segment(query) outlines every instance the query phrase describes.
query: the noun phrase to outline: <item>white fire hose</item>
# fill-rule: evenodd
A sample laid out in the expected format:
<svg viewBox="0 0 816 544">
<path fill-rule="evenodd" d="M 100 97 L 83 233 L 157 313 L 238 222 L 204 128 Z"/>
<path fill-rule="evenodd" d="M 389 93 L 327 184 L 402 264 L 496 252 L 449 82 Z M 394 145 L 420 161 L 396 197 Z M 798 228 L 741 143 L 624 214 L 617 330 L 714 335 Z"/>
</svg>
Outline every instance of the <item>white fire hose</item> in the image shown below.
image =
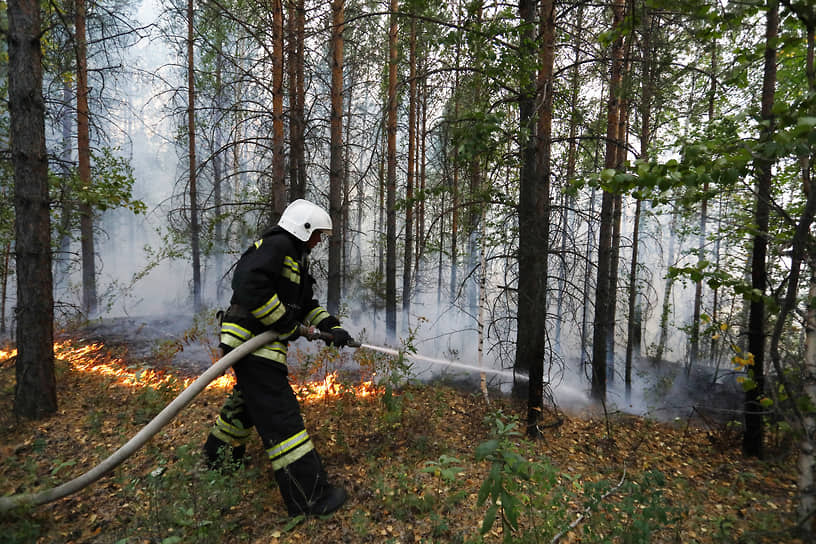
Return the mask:
<svg viewBox="0 0 816 544">
<path fill-rule="evenodd" d="M 85 488 L 119 465 L 139 449 L 151 438 L 155 435 L 182 410 L 211 382 L 220 376 L 242 358 L 275 339 L 278 335 L 271 331 L 267 331 L 245 342 L 217 361 L 180 394 L 131 439 L 98 465 L 87 472 L 62 485 L 36 493 L 0 497 L 0 512 L 5 512 L 20 506 L 36 506 L 57 500 Z M 300 334 L 310 339 L 323 338 L 316 331 L 303 327 Z"/>
</svg>

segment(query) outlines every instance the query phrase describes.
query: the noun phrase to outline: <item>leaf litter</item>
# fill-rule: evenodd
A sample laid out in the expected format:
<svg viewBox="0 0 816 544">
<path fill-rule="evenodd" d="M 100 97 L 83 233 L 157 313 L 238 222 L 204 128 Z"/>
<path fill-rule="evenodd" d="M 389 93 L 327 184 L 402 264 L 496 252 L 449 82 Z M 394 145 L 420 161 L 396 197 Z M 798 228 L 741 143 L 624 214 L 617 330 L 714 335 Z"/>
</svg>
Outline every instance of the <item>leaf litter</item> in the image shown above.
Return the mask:
<svg viewBox="0 0 816 544">
<path fill-rule="evenodd" d="M 507 542 L 500 522 L 484 535 L 479 534 L 486 508 L 477 506 L 477 496 L 490 467 L 474 459 L 477 446 L 491 438 L 487 417 L 494 413 L 525 414 L 525 406 L 495 395 L 488 406 L 481 394 L 442 384 L 405 384 L 391 391 L 371 383 L 371 374 L 338 375 L 341 355 L 328 348 L 319 357 L 294 352 L 291 379 L 301 396 L 304 420 L 332 480 L 349 490 L 349 502 L 329 518 L 288 519 L 258 437 L 253 435 L 243 466 L 215 477 L 201 467 L 197 454 L 232 382 L 228 376 L 208 388 L 144 447 L 108 475 L 82 491 L 48 505 L 0 515 L 0 542 L 130 543 L 217 542 L 283 543 L 324 542 Z M 795 448 L 785 443 L 769 446 L 775 457 L 762 461 L 741 457 L 739 435 L 735 428 L 687 421 L 664 423 L 620 413 L 608 415 L 586 412 L 561 415 L 560 424 L 546 428 L 540 441 L 517 440 L 518 451 L 531 460 L 546 457 L 559 473 L 559 485 L 574 492 L 561 507 L 569 520 L 588 512 L 586 490 L 595 483 L 627 478 L 636 483 L 644 473 L 657 471 L 665 478 L 659 492 L 675 514 L 652 530 L 648 542 L 801 542 L 792 537 L 797 503 Z M 14 353 L 0 350 L 0 494 L 34 493 L 77 477 L 99 463 L 129 439 L 195 377 L 187 372 L 128 359 L 127 345 L 109 346 L 67 338 L 55 348 L 59 407 L 56 415 L 37 422 L 13 417 Z M 610 492 L 603 506 L 573 528 L 559 527 L 562 542 L 626 542 L 627 527 L 641 506 L 626 510 L 626 497 Z M 518 534 L 535 534 L 533 527 L 521 526 Z"/>
</svg>

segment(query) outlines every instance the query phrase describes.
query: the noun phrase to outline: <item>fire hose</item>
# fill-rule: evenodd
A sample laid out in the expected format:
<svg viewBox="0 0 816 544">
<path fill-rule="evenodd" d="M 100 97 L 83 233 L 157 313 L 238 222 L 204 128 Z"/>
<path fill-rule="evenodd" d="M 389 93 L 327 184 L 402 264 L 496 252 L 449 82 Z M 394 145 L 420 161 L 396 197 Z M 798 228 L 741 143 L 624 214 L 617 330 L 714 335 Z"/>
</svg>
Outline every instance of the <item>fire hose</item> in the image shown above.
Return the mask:
<svg viewBox="0 0 816 544">
<path fill-rule="evenodd" d="M 57 500 L 74 493 L 90 485 L 115 468 L 143 446 L 151 438 L 155 435 L 192 401 L 211 382 L 220 376 L 241 359 L 266 344 L 276 339 L 278 335 L 274 332 L 267 331 L 248 340 L 217 361 L 182 392 L 132 438 L 102 462 L 85 473 L 59 486 L 36 493 L 24 494 L 0 497 L 0 512 L 5 512 L 21 506 L 36 506 Z M 302 326 L 300 330 L 300 335 L 310 340 L 331 341 L 332 335 Z M 359 343 L 352 341 L 346 344 L 351 347 L 360 347 Z"/>
</svg>

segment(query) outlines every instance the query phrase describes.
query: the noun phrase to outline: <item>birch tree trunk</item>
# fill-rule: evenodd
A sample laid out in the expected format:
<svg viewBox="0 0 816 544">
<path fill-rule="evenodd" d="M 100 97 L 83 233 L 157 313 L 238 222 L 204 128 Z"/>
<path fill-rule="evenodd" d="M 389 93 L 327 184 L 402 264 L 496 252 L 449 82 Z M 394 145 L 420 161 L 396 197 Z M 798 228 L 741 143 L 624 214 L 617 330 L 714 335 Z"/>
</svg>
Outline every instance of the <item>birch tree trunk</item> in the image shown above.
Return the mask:
<svg viewBox="0 0 816 544">
<path fill-rule="evenodd" d="M 409 326 L 409 316 L 411 300 L 411 289 L 414 242 L 414 207 L 413 198 L 414 194 L 416 149 L 417 88 L 416 81 L 416 49 L 417 45 L 416 26 L 416 19 L 412 17 L 410 23 L 409 44 L 409 80 L 408 135 L 408 157 L 406 173 L 405 196 L 406 201 L 405 214 L 405 246 L 403 258 L 402 309 L 404 322 L 403 329 L 407 330 Z"/>
<path fill-rule="evenodd" d="M 812 517 L 816 509 L 816 414 L 809 410 L 805 415 L 803 423 L 804 425 L 798 463 L 799 472 L 798 477 L 798 486 L 801 494 L 799 504 L 798 515 L 800 526 L 803 532 L 812 537 L 816 531 L 816 518 Z M 804 387 L 804 392 L 811 406 L 816 406 L 816 301 L 816 263 L 811 262 L 810 266 L 811 270 L 809 285 L 808 300 L 811 301 L 807 308 L 806 321 L 806 336 L 803 379 Z"/>
</svg>

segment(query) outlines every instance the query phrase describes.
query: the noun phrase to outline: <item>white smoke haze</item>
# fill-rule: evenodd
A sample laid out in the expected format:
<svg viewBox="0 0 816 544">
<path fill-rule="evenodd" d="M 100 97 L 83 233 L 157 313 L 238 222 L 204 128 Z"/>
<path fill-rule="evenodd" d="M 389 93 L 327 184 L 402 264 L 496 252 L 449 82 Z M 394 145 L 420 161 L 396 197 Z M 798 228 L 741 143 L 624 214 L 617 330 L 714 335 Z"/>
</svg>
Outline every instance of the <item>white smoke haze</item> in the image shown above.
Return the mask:
<svg viewBox="0 0 816 544">
<path fill-rule="evenodd" d="M 149 213 L 135 216 L 127 210 L 106 211 L 97 222 L 101 232 L 96 241 L 101 321 L 115 324 L 128 334 L 156 343 L 174 336 L 180 340 L 193 324 L 192 291 L 192 268 L 189 252 L 180 258 L 162 258 L 168 210 L 176 182 L 184 168 L 170 139 L 175 129 L 163 113 L 150 79 L 135 79 L 130 107 L 135 114 L 122 152 L 131 158 L 135 177 L 134 197 L 146 203 Z M 407 343 L 419 357 L 409 359 L 413 378 L 425 381 L 443 379 L 464 384 L 478 392 L 480 364 L 493 371 L 486 376 L 491 389 L 505 394 L 511 390 L 515 335 L 513 282 L 515 265 L 509 257 L 496 256 L 500 248 L 487 255 L 487 286 L 483 361 L 479 361 L 477 312 L 470 302 L 478 295 L 478 269 L 473 275 L 466 265 L 469 256 L 460 254 L 459 279 L 470 278 L 460 292 L 450 293 L 450 265 L 446 257 L 439 294 L 437 254 L 424 261 L 414 283 L 409 314 L 397 313 L 398 343 L 388 345 L 384 311 L 365 301 L 357 278 L 347 279 L 341 319 L 353 337 L 367 344 L 402 349 Z M 553 354 L 544 371 L 548 394 L 561 410 L 580 412 L 590 408 L 588 346 L 581 346 L 581 305 L 587 303 L 591 344 L 592 301 L 576 301 L 561 315 L 555 315 L 555 285 L 550 294 L 549 322 L 563 318 L 558 347 L 554 346 L 554 323 L 547 332 Z M 626 329 L 618 322 L 614 378 L 609 380 L 607 410 L 663 418 L 688 413 L 695 407 L 682 380 L 656 394 L 662 377 L 644 358 L 636 360 L 630 397 L 624 392 L 622 352 Z M 662 275 L 669 264 L 661 246 L 643 241 L 643 258 L 652 273 L 652 289 L 645 309 L 643 351 L 659 337 L 658 320 L 663 292 Z M 666 358 L 683 361 L 687 336 L 677 330 L 690 321 L 692 288 L 677 283 L 672 290 L 672 321 Z M 230 288 L 219 290 L 217 286 L 239 255 L 235 253 L 224 256 L 222 269 L 216 269 L 215 258 L 202 259 L 202 299 L 209 315 L 229 304 Z M 194 370 L 211 364 L 218 335 L 214 325 L 206 339 L 187 343 L 177 357 L 178 364 Z M 359 222 L 360 237 L 354 249 L 360 251 L 364 268 L 374 268 L 378 251 L 377 218 L 371 213 Z M 160 40 L 141 40 L 130 52 L 148 74 L 167 64 L 167 49 Z M 79 307 L 81 298 L 80 271 L 75 266 L 69 281 L 56 289 L 57 300 L 70 307 Z M 325 304 L 326 244 L 314 252 L 318 299 Z M 138 12 L 143 23 L 152 22 L 159 10 L 156 3 L 144 2 Z M 624 210 L 623 237 L 632 236 L 631 209 Z M 506 228 L 503 217 L 488 217 L 490 228 Z M 300 339 L 294 349 L 317 349 Z M 662 218 L 661 232 L 668 232 L 668 219 Z M 372 158 L 360 155 L 355 162 L 364 164 Z M 577 268 L 570 272 L 582 277 L 583 269 Z M 552 262 L 551 276 L 559 270 Z M 78 241 L 71 248 L 78 255 Z M 581 235 L 587 237 L 585 224 Z"/>
</svg>

